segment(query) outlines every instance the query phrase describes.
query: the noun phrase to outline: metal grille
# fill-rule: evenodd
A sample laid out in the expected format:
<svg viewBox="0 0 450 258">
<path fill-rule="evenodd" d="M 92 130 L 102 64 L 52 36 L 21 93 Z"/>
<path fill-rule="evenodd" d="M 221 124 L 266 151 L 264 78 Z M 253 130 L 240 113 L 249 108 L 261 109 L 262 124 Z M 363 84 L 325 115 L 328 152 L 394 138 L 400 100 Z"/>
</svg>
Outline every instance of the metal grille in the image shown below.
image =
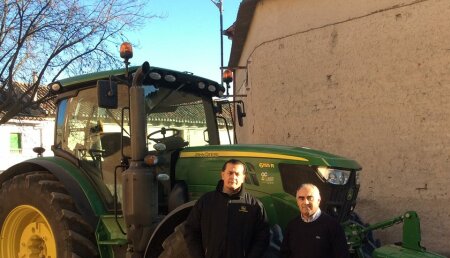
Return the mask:
<svg viewBox="0 0 450 258">
<path fill-rule="evenodd" d="M 302 184 L 307 183 L 311 183 L 315 185 L 319 188 L 321 195 L 321 201 L 320 208 L 328 214 L 337 218 L 340 222 L 347 220 L 350 213 L 355 206 L 357 194 L 360 187 L 356 185 L 355 176 L 356 171 L 352 171 L 350 178 L 346 185 L 333 185 L 323 180 L 317 173 L 316 167 L 312 166 L 295 164 L 285 164 L 281 163 L 279 167 L 284 191 L 295 197 L 297 188 Z"/>
</svg>

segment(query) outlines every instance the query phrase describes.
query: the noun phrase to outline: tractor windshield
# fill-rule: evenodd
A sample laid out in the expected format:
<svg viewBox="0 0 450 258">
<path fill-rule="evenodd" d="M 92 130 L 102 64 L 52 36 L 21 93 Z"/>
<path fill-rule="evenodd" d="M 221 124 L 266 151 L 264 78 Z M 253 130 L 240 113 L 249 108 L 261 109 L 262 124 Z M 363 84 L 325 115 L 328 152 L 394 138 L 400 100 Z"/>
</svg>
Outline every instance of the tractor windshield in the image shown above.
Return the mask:
<svg viewBox="0 0 450 258">
<path fill-rule="evenodd" d="M 159 142 L 165 143 L 167 148 L 172 149 L 180 148 L 186 146 L 198 146 L 223 144 L 232 143 L 232 123 L 230 122 L 231 110 L 222 109 L 219 113 L 212 106 L 211 98 L 201 96 L 183 91 L 181 86 L 176 90 L 161 87 L 157 88 L 152 85 L 144 86 L 147 118 L 147 133 L 149 136 L 148 149 L 153 151 L 153 144 Z"/>
<path fill-rule="evenodd" d="M 200 146 L 209 144 L 208 129 L 205 109 L 207 109 L 211 102 L 193 94 L 165 88 L 156 88 L 152 85 L 144 86 L 145 94 L 145 108 L 147 117 L 148 150 L 154 150 L 153 145 L 159 142 L 164 143 L 168 149 L 176 149 L 188 146 Z"/>
</svg>

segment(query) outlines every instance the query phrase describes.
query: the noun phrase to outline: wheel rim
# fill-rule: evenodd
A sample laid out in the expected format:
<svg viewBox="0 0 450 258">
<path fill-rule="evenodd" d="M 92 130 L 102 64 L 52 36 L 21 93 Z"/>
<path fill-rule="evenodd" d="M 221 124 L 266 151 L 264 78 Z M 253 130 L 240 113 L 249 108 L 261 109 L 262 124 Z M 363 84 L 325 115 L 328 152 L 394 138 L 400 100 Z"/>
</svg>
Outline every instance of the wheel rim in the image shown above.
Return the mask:
<svg viewBox="0 0 450 258">
<path fill-rule="evenodd" d="M 54 236 L 49 223 L 44 215 L 35 207 L 28 205 L 22 205 L 15 208 L 9 213 L 4 222 L 1 230 L 0 247 L 0 251 L 1 257 L 39 258 L 43 257 L 48 258 L 56 258 L 56 244 Z"/>
</svg>

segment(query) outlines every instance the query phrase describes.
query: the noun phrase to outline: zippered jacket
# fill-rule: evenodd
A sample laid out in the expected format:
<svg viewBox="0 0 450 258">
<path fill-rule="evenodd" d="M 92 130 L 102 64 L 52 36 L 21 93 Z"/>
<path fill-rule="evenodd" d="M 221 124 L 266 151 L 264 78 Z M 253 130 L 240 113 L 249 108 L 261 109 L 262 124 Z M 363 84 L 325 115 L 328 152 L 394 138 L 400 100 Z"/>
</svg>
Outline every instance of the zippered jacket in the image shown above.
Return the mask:
<svg viewBox="0 0 450 258">
<path fill-rule="evenodd" d="M 266 213 L 263 207 L 262 203 L 245 191 L 243 185 L 238 193 L 231 196 L 222 192 L 224 182 L 220 180 L 215 191 L 209 192 L 203 195 L 196 203 L 187 219 L 185 226 L 185 239 L 192 258 L 258 258 L 262 257 L 269 244 L 270 234 Z"/>
</svg>

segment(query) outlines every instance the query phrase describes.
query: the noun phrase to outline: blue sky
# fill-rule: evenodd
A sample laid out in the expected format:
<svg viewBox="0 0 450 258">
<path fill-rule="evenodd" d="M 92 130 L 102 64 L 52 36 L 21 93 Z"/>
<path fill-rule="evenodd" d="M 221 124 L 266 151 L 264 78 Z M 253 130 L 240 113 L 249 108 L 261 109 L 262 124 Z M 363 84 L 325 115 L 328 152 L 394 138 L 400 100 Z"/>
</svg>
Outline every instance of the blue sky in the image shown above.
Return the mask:
<svg viewBox="0 0 450 258">
<path fill-rule="evenodd" d="M 150 65 L 182 71 L 188 71 L 200 76 L 215 80 L 220 82 L 220 36 L 219 9 L 209 0 L 149 0 L 147 10 L 151 14 L 163 16 L 163 18 L 150 19 L 142 29 L 133 33 L 125 34 L 133 46 L 134 56 L 130 61 L 132 65 L 139 65 L 148 60 Z M 225 30 L 235 21 L 240 0 L 223 0 L 223 26 Z M 231 41 L 224 35 L 224 66 L 228 64 Z"/>
</svg>

